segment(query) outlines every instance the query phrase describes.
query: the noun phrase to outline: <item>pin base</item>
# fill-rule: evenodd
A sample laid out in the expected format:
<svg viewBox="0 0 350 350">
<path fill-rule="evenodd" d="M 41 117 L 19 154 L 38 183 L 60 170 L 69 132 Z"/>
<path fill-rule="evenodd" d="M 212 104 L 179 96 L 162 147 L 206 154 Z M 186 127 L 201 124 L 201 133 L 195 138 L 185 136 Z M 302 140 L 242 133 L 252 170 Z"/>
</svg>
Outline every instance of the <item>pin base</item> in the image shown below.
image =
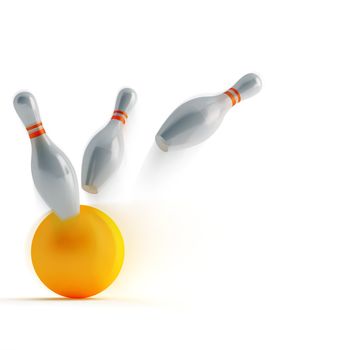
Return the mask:
<svg viewBox="0 0 350 350">
<path fill-rule="evenodd" d="M 168 146 L 165 141 L 160 135 L 156 135 L 155 140 L 158 147 L 164 152 L 168 152 Z"/>
<path fill-rule="evenodd" d="M 87 192 L 93 194 L 97 194 L 98 192 L 97 188 L 95 186 L 91 185 L 82 185 L 82 188 Z"/>
</svg>

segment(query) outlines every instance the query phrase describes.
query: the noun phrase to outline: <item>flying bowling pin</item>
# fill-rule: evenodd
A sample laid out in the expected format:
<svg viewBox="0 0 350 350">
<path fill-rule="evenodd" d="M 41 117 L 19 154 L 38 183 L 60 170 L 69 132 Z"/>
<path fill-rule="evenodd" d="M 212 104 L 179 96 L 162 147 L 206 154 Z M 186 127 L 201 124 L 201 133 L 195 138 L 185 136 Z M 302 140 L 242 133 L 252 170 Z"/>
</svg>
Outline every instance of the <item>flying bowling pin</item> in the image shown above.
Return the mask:
<svg viewBox="0 0 350 350">
<path fill-rule="evenodd" d="M 161 150 L 165 152 L 169 150 L 185 148 L 199 144 L 211 136 L 217 129 L 223 120 L 224 117 L 230 108 L 241 101 L 251 97 L 258 93 L 261 89 L 262 83 L 260 79 L 257 75 L 251 73 L 244 76 L 231 88 L 222 94 L 214 96 L 195 98 L 179 106 L 168 118 L 161 127 L 155 138 L 156 143 Z"/>
<path fill-rule="evenodd" d="M 34 183 L 41 196 L 48 206 L 49 206 L 63 221 L 80 213 L 79 192 L 79 188 L 77 178 L 73 166 L 67 157 L 50 139 L 47 135 L 44 129 L 41 121 L 38 107 L 34 96 L 28 92 L 21 92 L 15 96 L 14 101 L 15 110 L 25 126 L 28 132 L 32 147 L 32 154 L 31 167 Z"/>
<path fill-rule="evenodd" d="M 128 87 L 120 91 L 117 98 L 113 115 L 111 119 L 106 126 L 93 137 L 89 143 L 84 153 L 82 167 L 82 188 L 86 191 L 90 193 L 96 194 L 105 182 L 120 166 L 124 151 L 124 141 L 123 130 L 128 114 L 133 107 L 136 101 L 136 92 Z"/>
</svg>

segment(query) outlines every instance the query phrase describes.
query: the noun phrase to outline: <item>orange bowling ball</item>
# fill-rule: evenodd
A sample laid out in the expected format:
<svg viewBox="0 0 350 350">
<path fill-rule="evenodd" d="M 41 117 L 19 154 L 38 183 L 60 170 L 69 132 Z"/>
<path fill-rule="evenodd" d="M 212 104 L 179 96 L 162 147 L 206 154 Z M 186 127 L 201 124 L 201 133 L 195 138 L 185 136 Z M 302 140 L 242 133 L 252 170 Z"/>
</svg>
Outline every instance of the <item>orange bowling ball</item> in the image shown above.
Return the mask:
<svg viewBox="0 0 350 350">
<path fill-rule="evenodd" d="M 124 255 L 124 243 L 118 227 L 110 217 L 96 208 L 82 205 L 78 216 L 62 221 L 52 212 L 42 221 L 36 231 L 32 242 L 31 255 L 34 268 L 41 281 L 50 289 L 60 295 L 70 298 L 85 298 L 95 295 L 108 287 L 115 279 L 119 273 L 123 263 Z"/>
</svg>

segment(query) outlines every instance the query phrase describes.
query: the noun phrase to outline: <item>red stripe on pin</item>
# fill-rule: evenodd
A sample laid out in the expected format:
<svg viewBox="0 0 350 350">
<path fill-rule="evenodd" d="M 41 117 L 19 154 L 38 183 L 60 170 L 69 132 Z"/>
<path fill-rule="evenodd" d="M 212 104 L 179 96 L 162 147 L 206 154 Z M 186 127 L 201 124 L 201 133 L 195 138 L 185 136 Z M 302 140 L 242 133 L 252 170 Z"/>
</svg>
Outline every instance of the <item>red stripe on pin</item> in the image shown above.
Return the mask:
<svg viewBox="0 0 350 350">
<path fill-rule="evenodd" d="M 231 99 L 232 105 L 233 107 L 236 103 L 236 100 L 234 96 L 230 91 L 226 91 L 224 94 L 226 95 Z"/>
<path fill-rule="evenodd" d="M 112 113 L 115 115 L 116 114 L 120 114 L 126 117 L 127 119 L 128 117 L 127 113 L 121 110 L 116 110 Z"/>
<path fill-rule="evenodd" d="M 238 104 L 241 100 L 241 97 L 239 91 L 233 87 L 228 90 L 232 90 L 235 94 L 237 96 L 238 102 Z"/>
<path fill-rule="evenodd" d="M 31 139 L 35 138 L 41 135 L 46 133 L 44 129 L 42 127 L 41 129 L 31 133 L 29 133 L 30 140 Z"/>
<path fill-rule="evenodd" d="M 125 118 L 123 116 L 117 115 L 115 116 L 114 117 L 113 115 L 112 120 L 118 120 L 122 122 L 124 124 L 126 123 Z"/>
<path fill-rule="evenodd" d="M 28 131 L 39 127 L 42 126 L 42 122 L 41 122 L 34 124 L 26 127 L 27 132 Z"/>
</svg>

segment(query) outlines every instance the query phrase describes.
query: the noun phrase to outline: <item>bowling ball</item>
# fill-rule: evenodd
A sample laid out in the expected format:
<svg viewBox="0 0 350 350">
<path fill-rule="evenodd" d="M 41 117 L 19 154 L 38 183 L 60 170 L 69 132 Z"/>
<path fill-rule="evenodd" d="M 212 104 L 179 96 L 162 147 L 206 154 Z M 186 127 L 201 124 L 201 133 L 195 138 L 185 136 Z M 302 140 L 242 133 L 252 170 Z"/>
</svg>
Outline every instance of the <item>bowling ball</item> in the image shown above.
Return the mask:
<svg viewBox="0 0 350 350">
<path fill-rule="evenodd" d="M 115 279 L 119 273 L 123 263 L 124 255 L 124 246 L 121 234 L 117 226 L 109 216 L 96 208 L 82 205 L 78 216 L 63 221 L 53 212 L 43 219 L 36 231 L 32 242 L 31 255 L 34 268 L 41 281 L 50 289 L 60 295 L 70 298 L 84 298 L 92 296 L 106 289 Z"/>
</svg>

